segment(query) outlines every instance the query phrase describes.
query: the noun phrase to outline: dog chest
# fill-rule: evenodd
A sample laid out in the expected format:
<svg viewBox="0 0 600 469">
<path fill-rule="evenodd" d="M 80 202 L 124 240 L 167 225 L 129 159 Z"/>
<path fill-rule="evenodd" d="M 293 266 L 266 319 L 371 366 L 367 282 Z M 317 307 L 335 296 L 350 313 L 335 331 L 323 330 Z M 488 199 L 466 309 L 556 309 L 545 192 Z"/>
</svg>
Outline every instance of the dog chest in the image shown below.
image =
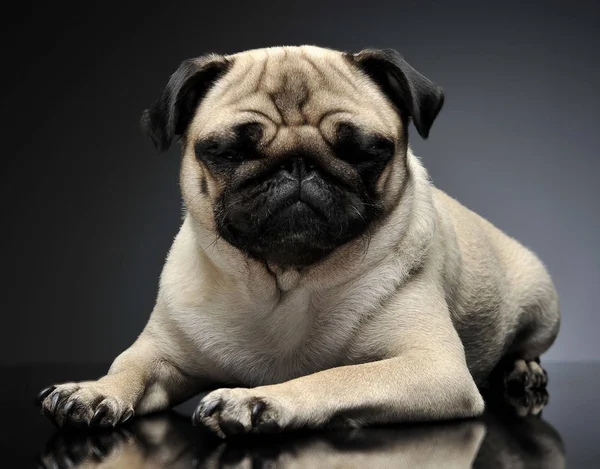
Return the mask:
<svg viewBox="0 0 600 469">
<path fill-rule="evenodd" d="M 202 310 L 188 314 L 189 322 L 181 328 L 195 343 L 199 357 L 206 357 L 215 367 L 219 375 L 246 386 L 253 386 L 284 381 L 303 375 L 344 364 L 345 351 L 354 336 L 361 312 L 349 302 L 351 296 L 344 300 L 333 295 L 328 296 L 316 295 L 300 289 L 288 293 L 278 302 L 259 301 L 243 304 L 217 297 L 209 304 L 203 305 Z"/>
</svg>

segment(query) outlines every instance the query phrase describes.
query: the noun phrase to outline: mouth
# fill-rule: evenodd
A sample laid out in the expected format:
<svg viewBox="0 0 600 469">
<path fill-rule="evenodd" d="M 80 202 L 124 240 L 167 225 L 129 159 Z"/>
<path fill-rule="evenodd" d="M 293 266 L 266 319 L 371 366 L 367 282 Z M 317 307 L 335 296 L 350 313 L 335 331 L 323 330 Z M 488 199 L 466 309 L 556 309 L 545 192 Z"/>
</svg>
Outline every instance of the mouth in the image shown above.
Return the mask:
<svg viewBox="0 0 600 469">
<path fill-rule="evenodd" d="M 275 216 L 298 217 L 317 217 L 319 221 L 326 222 L 328 221 L 323 208 L 319 204 L 304 197 L 303 198 L 300 192 L 296 197 L 292 197 L 288 200 L 283 202 L 280 206 L 275 208 L 270 214 L 270 218 Z"/>
<path fill-rule="evenodd" d="M 269 214 L 260 224 L 249 230 L 244 229 L 240 230 L 230 225 L 222 233 L 223 237 L 231 243 L 257 259 L 281 266 L 299 268 L 311 265 L 322 259 L 336 247 L 337 243 L 331 233 L 331 224 L 322 208 L 296 197 L 274 207 L 270 207 Z"/>
</svg>

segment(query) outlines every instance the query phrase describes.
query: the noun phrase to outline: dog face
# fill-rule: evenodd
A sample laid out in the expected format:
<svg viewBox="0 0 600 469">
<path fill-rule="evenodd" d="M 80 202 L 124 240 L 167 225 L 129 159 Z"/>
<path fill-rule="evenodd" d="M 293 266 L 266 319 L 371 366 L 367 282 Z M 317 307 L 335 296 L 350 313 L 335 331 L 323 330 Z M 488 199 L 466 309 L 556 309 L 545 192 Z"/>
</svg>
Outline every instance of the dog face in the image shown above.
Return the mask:
<svg viewBox="0 0 600 469">
<path fill-rule="evenodd" d="M 443 91 L 410 66 L 395 51 L 369 50 L 351 54 L 309 46 L 260 49 L 227 56 L 209 55 L 185 61 L 172 76 L 159 101 L 144 113 L 141 122 L 159 150 L 167 149 L 174 136 L 180 136 L 183 148 L 181 183 L 186 208 L 196 222 L 223 238 L 234 247 L 255 258 L 277 266 L 300 268 L 319 262 L 340 245 L 365 239 L 398 201 L 406 181 L 407 126 L 410 118 L 424 139 L 443 104 Z"/>
</svg>

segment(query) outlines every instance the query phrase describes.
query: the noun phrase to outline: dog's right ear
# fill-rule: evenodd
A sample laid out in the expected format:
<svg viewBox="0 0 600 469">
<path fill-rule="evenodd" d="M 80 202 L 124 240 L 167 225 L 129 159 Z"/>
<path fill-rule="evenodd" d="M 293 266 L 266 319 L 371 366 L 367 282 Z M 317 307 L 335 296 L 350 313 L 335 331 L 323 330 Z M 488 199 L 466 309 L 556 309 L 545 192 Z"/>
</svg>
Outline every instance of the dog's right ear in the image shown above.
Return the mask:
<svg viewBox="0 0 600 469">
<path fill-rule="evenodd" d="M 225 56 L 214 54 L 203 56 L 183 61 L 179 67 L 171 76 L 162 94 L 156 103 L 150 108 L 144 111 L 141 120 L 141 124 L 144 131 L 152 140 L 158 151 L 165 151 L 169 148 L 174 136 L 181 136 L 185 131 L 199 103 L 216 80 L 220 77 L 229 69 L 231 63 Z"/>
</svg>

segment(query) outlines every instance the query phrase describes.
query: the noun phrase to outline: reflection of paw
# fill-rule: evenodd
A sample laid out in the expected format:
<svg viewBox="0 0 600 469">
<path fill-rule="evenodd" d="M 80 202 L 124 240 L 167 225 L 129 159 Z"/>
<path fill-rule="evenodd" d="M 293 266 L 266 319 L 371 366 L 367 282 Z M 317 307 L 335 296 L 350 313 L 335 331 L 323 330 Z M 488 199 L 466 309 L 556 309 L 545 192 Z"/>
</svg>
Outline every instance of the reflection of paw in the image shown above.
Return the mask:
<svg viewBox="0 0 600 469">
<path fill-rule="evenodd" d="M 540 414 L 544 407 L 548 404 L 549 398 L 548 392 L 543 388 L 537 389 L 527 389 L 520 393 L 515 393 L 505 392 L 505 401 L 508 406 L 517 416 L 522 417 L 530 415 L 536 416 Z"/>
<path fill-rule="evenodd" d="M 71 468 L 85 464 L 94 467 L 98 464 L 106 461 L 118 453 L 120 449 L 132 439 L 132 435 L 125 429 L 119 429 L 108 432 L 103 431 L 93 434 L 71 433 L 58 433 L 48 444 L 44 452 L 36 458 L 40 469 Z"/>
<path fill-rule="evenodd" d="M 231 436 L 244 433 L 259 432 L 278 432 L 283 425 L 283 407 L 277 398 L 267 397 L 252 389 L 236 388 L 234 389 L 218 389 L 208 394 L 202 399 L 192 417 L 194 424 L 204 425 L 222 437 Z"/>
<path fill-rule="evenodd" d="M 537 389 L 546 388 L 548 381 L 548 376 L 546 371 L 542 368 L 538 362 L 534 361 L 526 361 L 522 359 L 519 359 L 514 361 L 512 368 L 507 369 L 504 376 L 504 384 L 507 389 L 517 389 L 521 390 L 526 389 Z"/>
<path fill-rule="evenodd" d="M 305 467 L 316 467 L 313 460 L 306 466 L 302 465 L 302 458 L 294 450 L 294 445 L 301 449 L 307 444 L 303 440 L 299 443 L 291 443 L 290 438 L 283 435 L 270 434 L 268 438 L 238 438 L 234 444 L 230 442 L 222 442 L 213 453 L 210 458 L 214 466 L 197 464 L 195 468 L 217 467 L 231 469 L 253 469 L 258 468 L 271 469 L 288 467 L 290 460 L 290 452 L 293 452 L 292 460 L 298 468 Z"/>
<path fill-rule="evenodd" d="M 58 426 L 70 425 L 81 426 L 115 426 L 128 420 L 134 415 L 133 407 L 127 404 L 120 398 L 110 395 L 104 391 L 101 385 L 96 382 L 89 382 L 85 383 L 68 383 L 49 387 L 41 391 L 36 400 L 41 406 L 44 413 Z"/>
</svg>

